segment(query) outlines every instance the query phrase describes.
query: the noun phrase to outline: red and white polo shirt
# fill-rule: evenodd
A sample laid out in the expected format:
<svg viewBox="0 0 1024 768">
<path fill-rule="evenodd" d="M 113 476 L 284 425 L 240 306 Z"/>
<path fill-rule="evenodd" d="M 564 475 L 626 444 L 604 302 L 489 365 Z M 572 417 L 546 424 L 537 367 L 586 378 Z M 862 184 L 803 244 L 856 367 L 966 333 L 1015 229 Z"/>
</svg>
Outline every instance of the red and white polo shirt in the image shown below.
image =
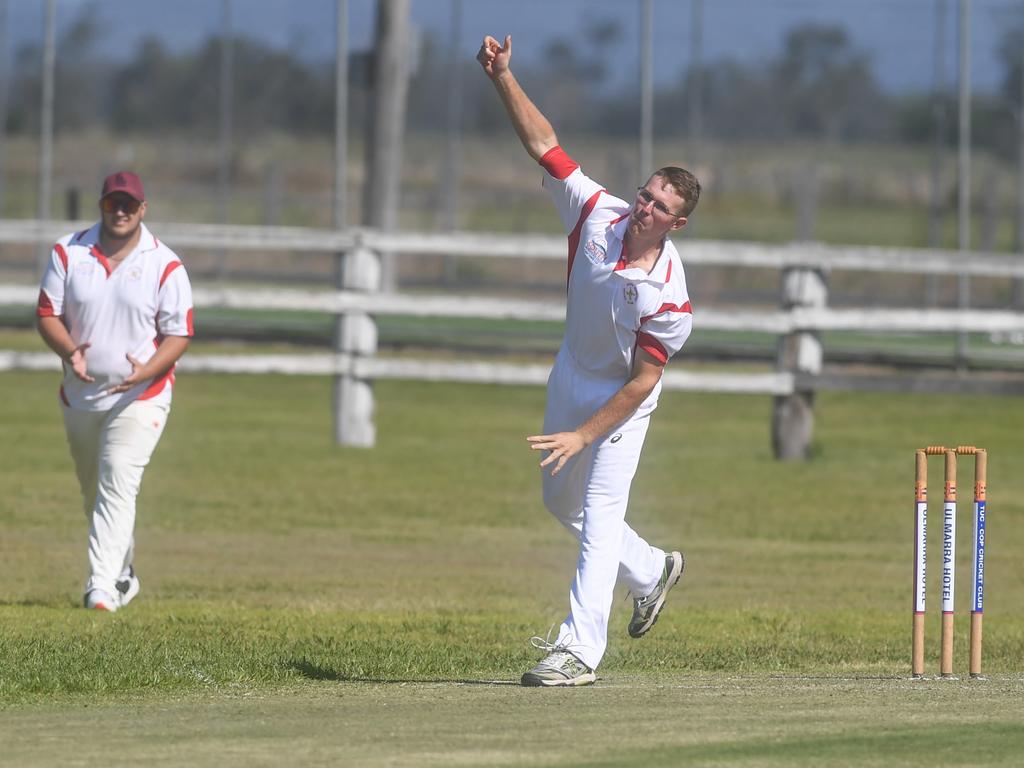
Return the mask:
<svg viewBox="0 0 1024 768">
<path fill-rule="evenodd" d="M 54 247 L 42 281 L 37 308 L 39 317 L 56 316 L 62 319 L 76 345 L 88 342 L 92 345 L 85 351 L 88 374 L 96 379 L 91 383 L 80 381 L 66 363 L 61 391 L 62 401 L 71 408 L 96 411 L 106 410 L 138 398 L 170 403 L 174 369 L 158 379 L 141 384 L 124 393 L 104 394 L 105 390 L 126 378 L 132 370 L 127 354 L 144 363 L 152 357 L 160 341 L 166 336 L 193 336 L 193 304 L 191 286 L 185 269 L 177 255 L 157 240 L 143 224 L 137 248 L 114 269 L 100 249 L 100 224 L 89 229 L 65 236 Z"/>
<path fill-rule="evenodd" d="M 638 346 L 664 363 L 681 348 L 692 330 L 692 315 L 682 263 L 674 245 L 666 238 L 657 262 L 650 272 L 628 266 L 623 254 L 623 242 L 632 205 L 607 193 L 600 185 L 582 173 L 579 166 L 558 146 L 546 153 L 539 161 L 546 171 L 543 184 L 550 192 L 568 235 L 567 314 L 564 347 L 580 367 L 599 378 L 629 379 Z"/>
</svg>

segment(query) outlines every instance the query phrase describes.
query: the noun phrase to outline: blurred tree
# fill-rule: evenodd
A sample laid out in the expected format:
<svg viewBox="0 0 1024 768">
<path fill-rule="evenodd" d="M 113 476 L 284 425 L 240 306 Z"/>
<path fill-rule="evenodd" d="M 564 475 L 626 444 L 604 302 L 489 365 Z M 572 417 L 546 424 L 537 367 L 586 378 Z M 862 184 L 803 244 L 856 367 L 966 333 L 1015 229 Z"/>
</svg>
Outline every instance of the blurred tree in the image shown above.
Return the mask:
<svg viewBox="0 0 1024 768">
<path fill-rule="evenodd" d="M 218 38 L 210 38 L 197 53 L 170 55 L 158 40 L 150 38 L 141 44 L 134 59 L 114 77 L 114 98 L 111 110 L 112 123 L 118 131 L 187 129 L 212 136 L 217 132 L 218 72 L 220 51 Z M 333 90 L 330 67 L 308 65 L 289 53 L 270 49 L 258 42 L 240 38 L 234 44 L 235 70 L 235 133 L 240 140 L 270 130 L 284 130 L 301 133 L 330 133 L 333 119 Z"/>
<path fill-rule="evenodd" d="M 1002 93 L 1010 104 L 1018 104 L 1020 100 L 1022 91 L 1022 79 L 1024 79 L 1024 12 L 1021 12 L 1022 19 L 1016 24 L 1006 29 L 1003 33 L 998 52 L 1003 71 Z"/>
<path fill-rule="evenodd" d="M 727 60 L 705 65 L 699 77 L 688 74 L 684 77 L 682 91 L 667 100 L 658 109 L 670 110 L 677 131 L 681 131 L 686 123 L 688 106 L 691 102 L 688 91 L 698 83 L 702 89 L 703 122 L 706 135 L 721 139 L 784 138 L 789 127 L 786 112 L 780 108 L 781 95 L 771 73 L 771 67 L 745 66 L 733 61 Z"/>
<path fill-rule="evenodd" d="M 114 63 L 96 51 L 98 32 L 96 21 L 98 3 L 94 0 L 82 7 L 57 42 L 55 97 L 55 132 L 80 129 L 93 125 L 104 117 L 110 102 L 109 82 L 115 67 Z M 15 53 L 9 81 L 8 129 L 12 133 L 35 133 L 39 128 L 42 47 L 36 43 L 19 46 Z"/>
<path fill-rule="evenodd" d="M 110 99 L 109 79 L 114 68 L 113 62 L 95 52 L 98 33 L 97 19 L 100 15 L 97 0 L 93 0 L 81 7 L 65 33 L 58 41 L 57 46 L 55 93 L 55 131 L 76 130 L 96 124 L 104 113 Z"/>
<path fill-rule="evenodd" d="M 9 85 L 8 122 L 7 128 L 10 134 L 25 134 L 38 132 L 39 128 L 41 80 L 41 47 L 33 44 L 19 46 L 14 53 Z"/>
<path fill-rule="evenodd" d="M 614 60 L 616 48 L 621 41 L 620 27 L 615 21 L 604 19 L 592 19 L 585 23 L 581 37 L 586 44 L 581 45 L 577 39 L 554 38 L 544 50 L 544 68 L 548 74 L 535 97 L 540 108 L 558 129 L 567 132 L 576 132 L 602 126 L 604 119 L 594 122 L 593 117 L 604 112 L 596 102 L 600 102 L 608 74 L 608 61 Z"/>
<path fill-rule="evenodd" d="M 876 82 L 867 56 L 851 47 L 845 31 L 840 27 L 809 24 L 794 28 L 787 36 L 782 56 L 773 69 L 781 108 L 787 113 L 791 128 L 796 134 L 822 136 L 832 142 L 878 131 L 877 122 L 885 118 L 884 99 Z"/>
</svg>

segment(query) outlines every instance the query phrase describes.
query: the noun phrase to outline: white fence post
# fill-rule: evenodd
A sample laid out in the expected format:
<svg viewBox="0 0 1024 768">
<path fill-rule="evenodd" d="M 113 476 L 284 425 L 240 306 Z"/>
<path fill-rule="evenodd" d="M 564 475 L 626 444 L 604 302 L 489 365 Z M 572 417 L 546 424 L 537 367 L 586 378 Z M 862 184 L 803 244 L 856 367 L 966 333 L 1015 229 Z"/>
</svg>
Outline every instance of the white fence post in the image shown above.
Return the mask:
<svg viewBox="0 0 1024 768">
<path fill-rule="evenodd" d="M 775 457 L 784 460 L 801 460 L 807 458 L 813 433 L 814 419 L 813 409 L 814 389 L 799 388 L 791 394 L 774 397 L 772 420 L 772 446 Z M 816 375 L 822 373 L 823 351 L 819 333 L 798 329 L 779 338 L 777 364 L 779 372 Z M 782 310 L 789 311 L 800 308 L 823 309 L 827 302 L 827 288 L 822 271 L 808 268 L 790 268 L 782 272 Z"/>
<path fill-rule="evenodd" d="M 376 324 L 368 312 L 346 311 L 338 314 L 336 319 L 335 348 L 340 370 L 334 380 L 334 431 L 336 444 L 360 447 L 371 447 L 375 444 L 374 403 L 371 380 L 357 376 L 356 363 L 360 357 L 372 357 L 376 354 L 378 337 Z M 337 285 L 340 290 L 379 293 L 381 285 L 381 269 L 379 257 L 358 240 L 352 251 L 338 254 L 338 274 Z"/>
</svg>

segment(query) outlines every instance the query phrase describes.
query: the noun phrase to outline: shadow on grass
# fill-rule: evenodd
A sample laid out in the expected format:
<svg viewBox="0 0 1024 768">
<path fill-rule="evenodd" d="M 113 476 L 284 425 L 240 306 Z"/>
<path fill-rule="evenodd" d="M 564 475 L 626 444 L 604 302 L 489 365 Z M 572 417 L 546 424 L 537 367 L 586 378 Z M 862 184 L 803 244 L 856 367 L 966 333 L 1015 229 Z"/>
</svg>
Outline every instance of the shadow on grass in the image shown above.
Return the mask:
<svg viewBox="0 0 1024 768">
<path fill-rule="evenodd" d="M 289 666 L 307 678 L 317 680 L 354 683 L 387 684 L 451 684 L 497 686 L 520 686 L 519 681 L 505 680 L 492 680 L 445 678 L 378 678 L 364 677 L 344 674 L 303 660 L 304 661 L 292 662 Z"/>
</svg>

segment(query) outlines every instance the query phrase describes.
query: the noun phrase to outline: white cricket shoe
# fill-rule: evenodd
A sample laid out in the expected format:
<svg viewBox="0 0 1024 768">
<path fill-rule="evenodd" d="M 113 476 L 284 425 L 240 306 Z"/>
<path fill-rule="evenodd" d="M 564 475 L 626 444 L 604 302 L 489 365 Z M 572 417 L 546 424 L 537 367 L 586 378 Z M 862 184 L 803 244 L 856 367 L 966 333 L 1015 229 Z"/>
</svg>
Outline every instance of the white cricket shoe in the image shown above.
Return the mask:
<svg viewBox="0 0 1024 768">
<path fill-rule="evenodd" d="M 521 677 L 521 685 L 528 687 L 582 686 L 594 683 L 596 679 L 595 671 L 589 667 L 572 652 L 568 649 L 568 644 L 552 644 L 548 638 L 532 637 L 531 644 L 536 648 L 547 652 L 546 657 Z"/>
<path fill-rule="evenodd" d="M 109 612 L 116 612 L 119 606 L 119 600 L 103 590 L 93 589 L 86 593 L 83 600 L 84 607 L 88 609 Z"/>
<path fill-rule="evenodd" d="M 134 571 L 133 567 L 129 566 L 127 572 L 121 575 L 123 578 L 118 580 L 115 584 L 118 594 L 120 607 L 126 606 L 140 591 L 140 582 Z"/>
</svg>

